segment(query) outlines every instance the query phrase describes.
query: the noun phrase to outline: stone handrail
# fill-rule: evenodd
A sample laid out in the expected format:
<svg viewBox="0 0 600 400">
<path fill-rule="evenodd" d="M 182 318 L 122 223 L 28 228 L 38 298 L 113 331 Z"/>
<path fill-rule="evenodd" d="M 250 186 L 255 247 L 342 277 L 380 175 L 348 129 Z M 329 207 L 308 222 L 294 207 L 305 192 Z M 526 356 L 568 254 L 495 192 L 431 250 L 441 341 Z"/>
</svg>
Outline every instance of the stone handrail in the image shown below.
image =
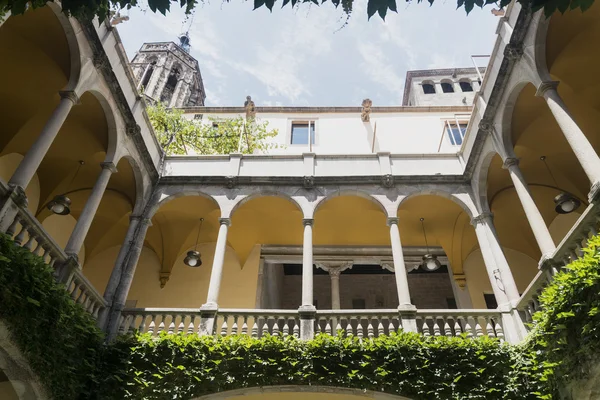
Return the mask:
<svg viewBox="0 0 600 400">
<path fill-rule="evenodd" d="M 68 257 L 65 253 L 46 231 L 36 218 L 25 207 L 18 207 L 17 212 L 12 222 L 5 233 L 13 239 L 15 244 L 24 248 L 41 257 L 50 266 L 56 269 L 65 263 Z M 63 282 L 70 296 L 87 311 L 95 317 L 106 305 L 104 298 L 94 287 L 83 274 L 80 267 L 73 268 L 73 274 L 66 276 Z M 59 276 L 57 270 L 55 276 Z M 6 188 L 2 187 L 5 192 Z"/>
<path fill-rule="evenodd" d="M 504 333 L 501 313 L 497 310 L 467 309 L 437 309 L 439 310 L 431 309 L 427 310 L 417 310 L 416 316 L 418 332 L 426 336 L 460 336 L 464 334 L 468 337 L 478 337 L 485 336 L 503 339 Z"/>
<path fill-rule="evenodd" d="M 361 338 L 365 337 L 372 338 L 381 335 L 388 335 L 392 332 L 397 332 L 402 326 L 401 318 L 397 309 L 366 309 L 362 310 L 318 310 L 316 314 L 315 329 L 316 333 L 353 335 Z"/>
</svg>

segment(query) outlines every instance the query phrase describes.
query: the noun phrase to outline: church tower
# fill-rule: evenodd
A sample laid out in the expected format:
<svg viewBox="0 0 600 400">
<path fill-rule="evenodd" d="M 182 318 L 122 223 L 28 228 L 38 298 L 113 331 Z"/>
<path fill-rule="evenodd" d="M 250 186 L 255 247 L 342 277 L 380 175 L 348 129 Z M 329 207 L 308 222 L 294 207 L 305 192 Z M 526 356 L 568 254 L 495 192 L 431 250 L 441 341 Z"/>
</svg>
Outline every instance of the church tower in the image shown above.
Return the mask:
<svg viewBox="0 0 600 400">
<path fill-rule="evenodd" d="M 190 40 L 188 34 L 182 34 L 179 38 L 179 43 L 167 42 L 144 43 L 133 59 L 130 64 L 138 83 L 138 89 L 143 91 L 150 101 L 161 102 L 171 108 L 203 106 L 206 96 L 198 61 L 189 54 Z"/>
</svg>

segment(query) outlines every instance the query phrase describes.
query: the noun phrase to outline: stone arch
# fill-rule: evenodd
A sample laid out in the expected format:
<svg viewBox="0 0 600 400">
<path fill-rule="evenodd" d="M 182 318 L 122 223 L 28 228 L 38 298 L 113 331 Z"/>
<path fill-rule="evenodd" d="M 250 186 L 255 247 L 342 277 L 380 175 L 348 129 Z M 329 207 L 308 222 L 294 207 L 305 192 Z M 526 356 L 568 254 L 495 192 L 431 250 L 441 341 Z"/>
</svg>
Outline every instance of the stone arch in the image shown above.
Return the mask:
<svg viewBox="0 0 600 400">
<path fill-rule="evenodd" d="M 280 191 L 272 190 L 266 190 L 268 191 L 263 191 L 242 197 L 239 201 L 236 202 L 228 213 L 228 217 L 232 217 L 237 209 L 246 203 L 252 200 L 262 197 L 267 197 L 269 196 L 278 197 L 288 201 L 294 205 L 300 212 L 305 213 L 301 205 L 291 196 L 286 193 Z"/>
<path fill-rule="evenodd" d="M 357 189 L 339 189 L 334 192 L 329 194 L 324 197 L 320 198 L 315 204 L 313 209 L 311 217 L 313 217 L 322 205 L 333 198 L 343 196 L 355 196 L 363 198 L 371 202 L 379 207 L 386 217 L 390 217 L 392 215 L 391 210 L 376 197 L 369 193 L 365 191 Z"/>
<path fill-rule="evenodd" d="M 171 201 L 181 197 L 192 196 L 197 196 L 205 198 L 211 200 L 217 207 L 221 213 L 224 218 L 223 209 L 220 203 L 211 195 L 199 190 L 189 191 L 185 191 L 167 194 L 168 193 L 159 193 L 157 196 L 159 197 L 155 204 L 148 209 L 146 218 L 151 219 L 158 211 L 163 205 Z"/>
<path fill-rule="evenodd" d="M 535 30 L 533 38 L 533 59 L 535 68 L 538 74 L 543 77 L 548 78 L 550 77 L 547 64 L 546 55 L 546 45 L 548 30 L 550 23 L 550 18 L 546 18 L 543 10 L 539 10 L 532 18 L 531 26 L 535 27 Z"/>
<path fill-rule="evenodd" d="M 531 80 L 524 79 L 512 85 L 505 100 L 505 105 L 500 115 L 500 132 L 498 132 L 498 137 L 500 138 L 502 150 L 506 152 L 506 154 L 513 154 L 514 144 L 512 138 L 512 128 L 511 130 L 514 109 L 518 98 L 523 90 L 528 84 L 532 84 Z"/>
<path fill-rule="evenodd" d="M 476 187 L 474 188 L 476 192 L 477 196 L 478 205 L 481 212 L 490 212 L 488 193 L 488 174 L 493 159 L 498 153 L 494 150 L 489 149 L 487 152 L 483 152 L 480 156 L 477 171 L 477 175 L 475 183 Z"/>
<path fill-rule="evenodd" d="M 125 158 L 129 164 L 133 172 L 135 181 L 135 201 L 133 207 L 132 214 L 135 215 L 141 214 L 145 205 L 144 202 L 145 195 L 144 186 L 143 173 L 141 168 L 137 161 L 133 157 L 129 155 L 124 155 L 123 158 Z"/>
<path fill-rule="evenodd" d="M 117 156 L 117 152 L 119 141 L 119 136 L 115 116 L 115 112 L 104 94 L 95 89 L 88 90 L 98 101 L 104 113 L 108 128 L 107 132 L 108 144 L 106 151 L 106 161 L 110 161 L 116 164 L 118 161 Z"/>
<path fill-rule="evenodd" d="M 397 208 L 400 208 L 404 202 L 411 198 L 424 195 L 429 195 L 438 196 L 450 200 L 462 208 L 471 219 L 479 213 L 472 198 L 471 190 L 466 187 L 463 187 L 464 193 L 454 193 L 454 191 L 447 190 L 446 188 L 442 189 L 438 188 L 417 190 L 400 199 Z"/>
<path fill-rule="evenodd" d="M 354 396 L 364 398 L 370 398 L 382 400 L 410 400 L 409 398 L 402 396 L 385 393 L 381 392 L 377 392 L 361 389 L 346 388 L 329 386 L 305 385 L 283 385 L 281 386 L 268 386 L 247 388 L 227 391 L 196 397 L 191 400 L 211 400 L 224 399 L 241 396 L 245 396 L 267 394 L 273 393 L 282 395 L 285 393 L 308 393 L 332 395 L 337 395 Z"/>
<path fill-rule="evenodd" d="M 70 76 L 65 90 L 75 90 L 80 80 L 80 75 L 82 66 L 81 59 L 81 55 L 78 38 L 68 16 L 64 13 L 61 8 L 57 3 L 50 2 L 46 4 L 54 13 L 62 26 L 66 37 L 70 55 Z"/>
<path fill-rule="evenodd" d="M 0 320 L 0 372 L 4 372 L 19 400 L 44 400 L 49 399 L 38 378 L 33 372 L 25 358 L 14 341 L 6 324 Z"/>
</svg>

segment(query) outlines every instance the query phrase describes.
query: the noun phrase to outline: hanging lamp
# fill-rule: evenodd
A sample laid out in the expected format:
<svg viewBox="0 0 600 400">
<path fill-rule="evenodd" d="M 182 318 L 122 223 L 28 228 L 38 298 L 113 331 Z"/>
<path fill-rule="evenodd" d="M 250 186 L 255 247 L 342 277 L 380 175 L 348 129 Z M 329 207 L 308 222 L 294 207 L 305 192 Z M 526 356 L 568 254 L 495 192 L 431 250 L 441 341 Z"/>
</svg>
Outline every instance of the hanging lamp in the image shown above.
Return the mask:
<svg viewBox="0 0 600 400">
<path fill-rule="evenodd" d="M 193 250 L 188 251 L 183 263 L 190 267 L 196 268 L 202 266 L 201 255 L 197 250 L 197 247 L 201 228 L 204 220 L 204 218 L 200 218 L 199 222 L 200 220 L 197 236 L 196 242 Z"/>
<path fill-rule="evenodd" d="M 426 246 L 426 253 L 421 260 L 423 260 L 422 265 L 423 269 L 430 272 L 440 269 L 441 265 L 436 255 L 430 253 L 424 225 L 424 218 L 420 218 Z"/>
<path fill-rule="evenodd" d="M 69 183 L 67 187 L 67 191 L 63 194 L 57 195 L 47 204 L 47 208 L 55 214 L 58 215 L 66 215 L 70 214 L 70 210 L 71 200 L 67 195 L 71 186 L 75 180 L 81 168 L 85 163 L 82 159 L 81 159 L 73 177 Z"/>
<path fill-rule="evenodd" d="M 568 214 L 576 210 L 581 204 L 580 200 L 568 192 L 563 191 L 554 198 L 555 207 L 555 211 L 560 214 Z M 558 188 L 557 182 L 548 165 L 546 161 L 546 156 L 541 156 L 540 159 L 544 164 L 556 188 Z"/>
</svg>

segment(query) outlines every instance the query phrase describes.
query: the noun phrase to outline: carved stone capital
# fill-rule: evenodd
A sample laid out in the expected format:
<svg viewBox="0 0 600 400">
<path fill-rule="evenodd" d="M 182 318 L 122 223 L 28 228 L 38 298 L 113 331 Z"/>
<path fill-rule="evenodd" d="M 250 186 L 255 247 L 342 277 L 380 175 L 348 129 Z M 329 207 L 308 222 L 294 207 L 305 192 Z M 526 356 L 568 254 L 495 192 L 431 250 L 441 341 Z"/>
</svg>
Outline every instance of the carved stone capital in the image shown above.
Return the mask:
<svg viewBox="0 0 600 400">
<path fill-rule="evenodd" d="M 477 224 L 488 222 L 491 222 L 493 219 L 493 214 L 490 212 L 485 212 L 476 216 L 471 219 L 471 223 L 473 226 L 477 226 Z"/>
<path fill-rule="evenodd" d="M 220 225 L 227 225 L 228 227 L 231 226 L 231 219 L 229 218 L 220 218 L 219 221 Z"/>
<path fill-rule="evenodd" d="M 316 262 L 315 265 L 318 268 L 328 272 L 332 276 L 339 276 L 341 272 L 348 269 L 352 269 L 353 265 L 352 261 L 328 261 L 324 262 Z"/>
<path fill-rule="evenodd" d="M 558 81 L 545 81 L 540 83 L 536 91 L 535 95 L 538 97 L 543 97 L 546 92 L 550 90 L 556 90 L 559 83 Z"/>
<path fill-rule="evenodd" d="M 60 94 L 61 99 L 67 99 L 71 101 L 74 105 L 76 105 L 80 104 L 80 100 L 75 91 L 70 90 L 72 91 L 59 91 L 59 96 Z"/>
<path fill-rule="evenodd" d="M 304 176 L 303 179 L 303 187 L 306 189 L 313 189 L 315 184 L 313 176 Z"/>
<path fill-rule="evenodd" d="M 381 176 L 381 185 L 386 188 L 390 188 L 394 187 L 394 179 L 393 175 L 389 174 L 388 174 Z"/>
<path fill-rule="evenodd" d="M 139 221 L 143 218 L 142 217 L 141 215 L 137 215 L 132 214 L 129 218 L 130 222 L 135 220 Z"/>
<path fill-rule="evenodd" d="M 111 173 L 116 173 L 117 171 L 116 165 L 112 162 L 101 162 L 100 165 L 102 169 L 107 169 L 111 171 Z"/>
<path fill-rule="evenodd" d="M 493 124 L 491 120 L 487 118 L 482 118 L 478 124 L 479 130 L 487 134 L 489 134 L 493 133 L 493 128 L 494 130 Z"/>
<path fill-rule="evenodd" d="M 519 159 L 514 157 L 509 157 L 505 159 L 503 163 L 503 169 L 510 169 L 510 167 L 519 165 Z"/>
<path fill-rule="evenodd" d="M 387 220 L 387 225 L 389 226 L 394 225 L 392 224 L 398 225 L 399 221 L 399 218 L 397 217 L 388 217 Z"/>
<path fill-rule="evenodd" d="M 380 265 L 382 269 L 384 269 L 388 271 L 393 272 L 395 271 L 394 265 L 391 263 L 381 263 Z"/>
<path fill-rule="evenodd" d="M 135 136 L 141 134 L 141 127 L 137 124 L 132 123 L 128 123 L 126 126 L 126 132 L 127 136 Z"/>
<path fill-rule="evenodd" d="M 9 184 L 9 191 L 8 195 L 15 204 L 20 207 L 23 208 L 27 207 L 28 201 L 24 188 L 18 185 Z"/>
<path fill-rule="evenodd" d="M 455 273 L 453 276 L 456 283 L 461 289 L 464 289 L 465 288 L 467 283 L 465 274 L 461 274 Z"/>
<path fill-rule="evenodd" d="M 169 272 L 160 272 L 159 281 L 160 279 L 160 287 L 161 289 L 164 288 L 170 277 L 171 273 Z"/>
<path fill-rule="evenodd" d="M 314 222 L 314 219 L 305 219 L 301 220 L 303 221 L 303 226 L 313 226 Z"/>
<path fill-rule="evenodd" d="M 516 61 L 520 59 L 524 52 L 522 43 L 516 43 L 512 44 L 511 43 L 507 44 L 504 50 L 504 55 L 507 59 L 512 61 Z"/>
<path fill-rule="evenodd" d="M 229 176 L 225 178 L 226 182 L 226 187 L 229 189 L 233 189 L 237 184 L 237 177 L 235 176 Z"/>
</svg>

